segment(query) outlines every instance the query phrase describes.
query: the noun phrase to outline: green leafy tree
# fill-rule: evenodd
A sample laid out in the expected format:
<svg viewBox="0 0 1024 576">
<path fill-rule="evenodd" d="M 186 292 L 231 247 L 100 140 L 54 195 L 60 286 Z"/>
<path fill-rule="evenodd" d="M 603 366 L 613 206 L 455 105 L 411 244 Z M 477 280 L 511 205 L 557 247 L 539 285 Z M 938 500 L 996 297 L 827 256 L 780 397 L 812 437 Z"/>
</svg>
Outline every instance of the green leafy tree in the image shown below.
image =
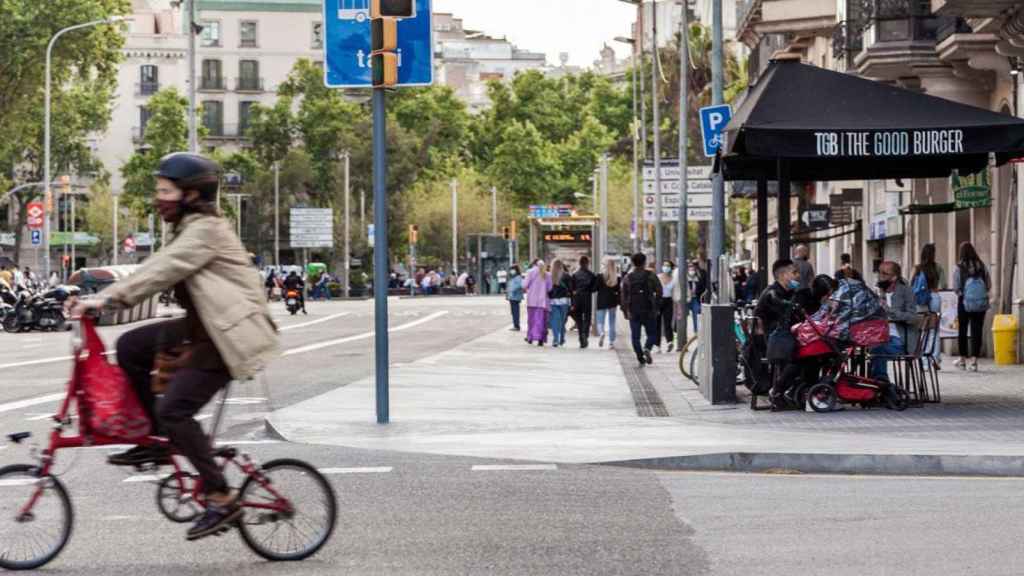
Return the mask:
<svg viewBox="0 0 1024 576">
<path fill-rule="evenodd" d="M 55 0 L 44 2 L 33 0 L 0 0 L 0 131 L 4 136 L 0 141 L 0 191 L 5 191 L 16 182 L 39 182 L 43 180 L 45 53 L 51 37 L 65 27 L 129 12 L 128 0 Z M 51 158 L 53 174 L 95 175 L 101 169 L 84 139 L 91 133 L 102 131 L 108 124 L 123 37 L 118 26 L 103 25 L 66 33 L 54 46 L 52 64 L 52 117 Z M 24 228 L 27 218 L 27 203 L 41 195 L 42 189 L 27 189 L 14 196 L 17 233 Z M 22 234 L 16 235 L 15 255 L 20 253 Z"/>
<path fill-rule="evenodd" d="M 268 107 L 258 104 L 253 105 L 250 111 L 250 119 L 246 135 L 253 143 L 253 153 L 264 165 L 270 165 L 285 158 L 294 143 L 295 137 L 295 119 L 292 111 L 293 99 L 286 96 L 278 99 L 274 106 Z"/>
<path fill-rule="evenodd" d="M 144 146 L 134 153 L 121 169 L 124 179 L 123 202 L 141 217 L 152 211 L 152 197 L 155 186 L 155 178 L 152 173 L 157 169 L 160 158 L 173 152 L 179 152 L 188 149 L 188 100 L 178 92 L 176 88 L 172 87 L 161 90 L 150 98 L 147 105 L 150 112 L 150 117 L 146 125 L 143 137 Z"/>
<path fill-rule="evenodd" d="M 562 168 L 555 146 L 544 139 L 540 131 L 530 122 L 521 123 L 515 120 L 506 130 L 502 138 L 503 142 L 495 149 L 493 161 L 490 166 L 489 174 L 501 189 L 512 196 L 520 206 L 557 200 L 561 184 L 559 178 Z"/>
</svg>

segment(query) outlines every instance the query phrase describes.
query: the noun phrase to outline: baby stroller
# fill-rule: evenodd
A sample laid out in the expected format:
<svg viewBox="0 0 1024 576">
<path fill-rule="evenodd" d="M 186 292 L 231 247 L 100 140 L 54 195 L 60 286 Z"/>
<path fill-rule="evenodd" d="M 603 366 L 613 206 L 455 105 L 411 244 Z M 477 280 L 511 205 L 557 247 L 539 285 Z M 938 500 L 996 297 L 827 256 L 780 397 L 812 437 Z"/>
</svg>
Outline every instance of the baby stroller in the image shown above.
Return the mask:
<svg viewBox="0 0 1024 576">
<path fill-rule="evenodd" d="M 798 343 L 796 354 L 798 361 L 819 358 L 822 363 L 821 374 L 816 384 L 805 383 L 793 395 L 807 404 L 816 412 L 830 412 L 841 402 L 866 408 L 882 406 L 901 412 L 909 406 L 909 396 L 906 391 L 885 381 L 858 375 L 851 371 L 851 352 L 857 348 L 870 348 L 887 342 L 889 337 L 888 323 L 878 297 L 859 280 L 843 280 L 827 306 L 792 329 Z"/>
</svg>

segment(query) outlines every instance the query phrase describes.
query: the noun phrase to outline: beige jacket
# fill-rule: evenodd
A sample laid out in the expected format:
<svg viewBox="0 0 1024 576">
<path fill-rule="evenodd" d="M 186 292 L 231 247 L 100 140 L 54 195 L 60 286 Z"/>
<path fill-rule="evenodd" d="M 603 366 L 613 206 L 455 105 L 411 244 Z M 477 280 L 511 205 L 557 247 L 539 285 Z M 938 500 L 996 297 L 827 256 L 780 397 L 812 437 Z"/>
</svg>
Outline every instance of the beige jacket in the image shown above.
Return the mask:
<svg viewBox="0 0 1024 576">
<path fill-rule="evenodd" d="M 232 376 L 237 379 L 248 378 L 263 370 L 278 351 L 277 331 L 268 309 L 259 274 L 251 265 L 249 256 L 227 221 L 217 216 L 190 213 L 176 226 L 174 235 L 163 249 L 150 257 L 130 276 L 108 287 L 103 293 L 114 303 L 131 306 L 184 280 L 199 317 Z"/>
</svg>

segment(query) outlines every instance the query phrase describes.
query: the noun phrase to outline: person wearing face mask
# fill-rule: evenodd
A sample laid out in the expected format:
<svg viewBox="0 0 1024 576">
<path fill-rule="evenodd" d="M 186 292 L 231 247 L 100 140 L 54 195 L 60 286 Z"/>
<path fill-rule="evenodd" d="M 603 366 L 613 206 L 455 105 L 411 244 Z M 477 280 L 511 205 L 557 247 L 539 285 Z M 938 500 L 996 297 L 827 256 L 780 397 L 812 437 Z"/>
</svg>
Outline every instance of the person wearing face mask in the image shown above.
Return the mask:
<svg viewBox="0 0 1024 576">
<path fill-rule="evenodd" d="M 778 328 L 788 329 L 802 319 L 793 301 L 796 291 L 800 288 L 799 274 L 792 260 L 780 259 L 774 263 L 772 269 L 775 282 L 760 295 L 754 314 L 760 324 L 763 336 L 768 337 Z M 786 405 L 784 394 L 799 376 L 801 367 L 794 362 L 780 361 L 774 370 L 775 378 L 769 395 L 773 410 L 783 410 Z"/>
<path fill-rule="evenodd" d="M 870 352 L 872 356 L 870 371 L 871 377 L 880 380 L 888 380 L 887 367 L 889 357 L 906 354 L 908 342 L 916 346 L 919 334 L 919 328 L 915 297 L 913 290 L 902 277 L 900 264 L 892 261 L 885 261 L 879 267 L 877 275 L 877 284 L 889 322 L 890 335 L 888 343 L 872 348 Z"/>
<path fill-rule="evenodd" d="M 507 276 L 507 288 L 506 297 L 510 304 L 511 313 L 513 321 L 512 331 L 520 332 L 521 328 L 520 318 L 521 316 L 521 304 L 524 297 L 523 279 L 519 271 L 518 266 L 514 265 L 509 270 Z"/>
<path fill-rule="evenodd" d="M 658 317 L 659 327 L 659 344 L 654 347 L 658 353 L 662 353 L 662 348 L 660 344 L 660 338 L 664 338 L 666 346 L 664 353 L 672 353 L 674 346 L 675 334 L 673 322 L 674 318 L 674 304 L 673 295 L 676 283 L 676 275 L 673 274 L 675 267 L 671 261 L 664 261 L 662 265 L 658 278 L 661 284 L 662 290 Z"/>
<path fill-rule="evenodd" d="M 692 316 L 693 328 L 695 334 L 699 331 L 699 317 L 701 309 L 702 298 L 707 290 L 707 276 L 699 265 L 699 261 L 695 260 L 689 263 L 687 274 L 687 284 L 689 299 L 687 303 L 687 308 Z"/>
<path fill-rule="evenodd" d="M 551 275 L 547 273 L 546 266 L 543 259 L 538 259 L 528 273 L 522 284 L 526 294 L 528 318 L 528 329 L 526 341 L 529 345 L 535 343 L 539 346 L 543 346 L 547 338 L 548 318 L 551 305 L 548 294 L 552 287 Z"/>
<path fill-rule="evenodd" d="M 221 167 L 203 156 L 179 152 L 163 157 L 156 172 L 156 210 L 171 227 L 170 239 L 163 249 L 146 259 L 133 274 L 104 289 L 102 301 L 83 301 L 75 307 L 78 315 L 104 306 L 131 307 L 152 295 L 171 288 L 186 314 L 183 319 L 148 325 L 127 332 L 117 340 L 117 360 L 154 425 L 167 434 L 174 447 L 190 461 L 200 476 L 208 507 L 187 534 L 188 541 L 214 534 L 242 517 L 236 491 L 231 490 L 212 456 L 210 442 L 194 417 L 229 381 L 249 379 L 262 370 L 278 351 L 277 330 L 270 315 L 258 271 L 251 266 L 247 252 L 228 221 L 220 216 L 215 205 Z M 112 465 L 136 465 L 168 462 L 168 450 L 140 446 L 108 458 Z M 167 385 L 158 404 L 153 389 L 154 384 Z"/>
</svg>

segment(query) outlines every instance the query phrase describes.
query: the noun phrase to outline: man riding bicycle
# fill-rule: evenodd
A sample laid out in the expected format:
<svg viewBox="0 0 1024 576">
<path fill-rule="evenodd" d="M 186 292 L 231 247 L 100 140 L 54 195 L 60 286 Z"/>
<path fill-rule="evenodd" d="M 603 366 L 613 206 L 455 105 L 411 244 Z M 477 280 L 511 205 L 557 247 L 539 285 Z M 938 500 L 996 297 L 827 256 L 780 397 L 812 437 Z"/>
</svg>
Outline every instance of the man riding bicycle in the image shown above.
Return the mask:
<svg viewBox="0 0 1024 576">
<path fill-rule="evenodd" d="M 187 458 L 199 474 L 208 504 L 205 513 L 186 534 L 189 541 L 213 534 L 241 518 L 242 511 L 237 502 L 237 493 L 231 490 L 213 458 L 211 443 L 194 417 L 231 379 L 247 379 L 262 370 L 278 350 L 277 334 L 264 297 L 261 281 L 232 225 L 220 217 L 215 203 L 220 176 L 219 165 L 197 154 L 177 153 L 162 157 L 157 173 L 155 206 L 163 220 L 172 225 L 172 236 L 163 249 L 149 257 L 132 275 L 106 288 L 103 300 L 83 302 L 76 307 L 78 313 L 108 305 L 130 307 L 152 295 L 173 287 L 178 303 L 187 311 L 184 319 L 144 326 L 125 333 L 117 341 L 117 359 L 157 430 L 165 432 L 176 449 Z M 165 448 L 140 446 L 108 458 L 115 465 L 164 464 L 171 457 Z M 167 385 L 158 405 L 152 388 Z"/>
</svg>

